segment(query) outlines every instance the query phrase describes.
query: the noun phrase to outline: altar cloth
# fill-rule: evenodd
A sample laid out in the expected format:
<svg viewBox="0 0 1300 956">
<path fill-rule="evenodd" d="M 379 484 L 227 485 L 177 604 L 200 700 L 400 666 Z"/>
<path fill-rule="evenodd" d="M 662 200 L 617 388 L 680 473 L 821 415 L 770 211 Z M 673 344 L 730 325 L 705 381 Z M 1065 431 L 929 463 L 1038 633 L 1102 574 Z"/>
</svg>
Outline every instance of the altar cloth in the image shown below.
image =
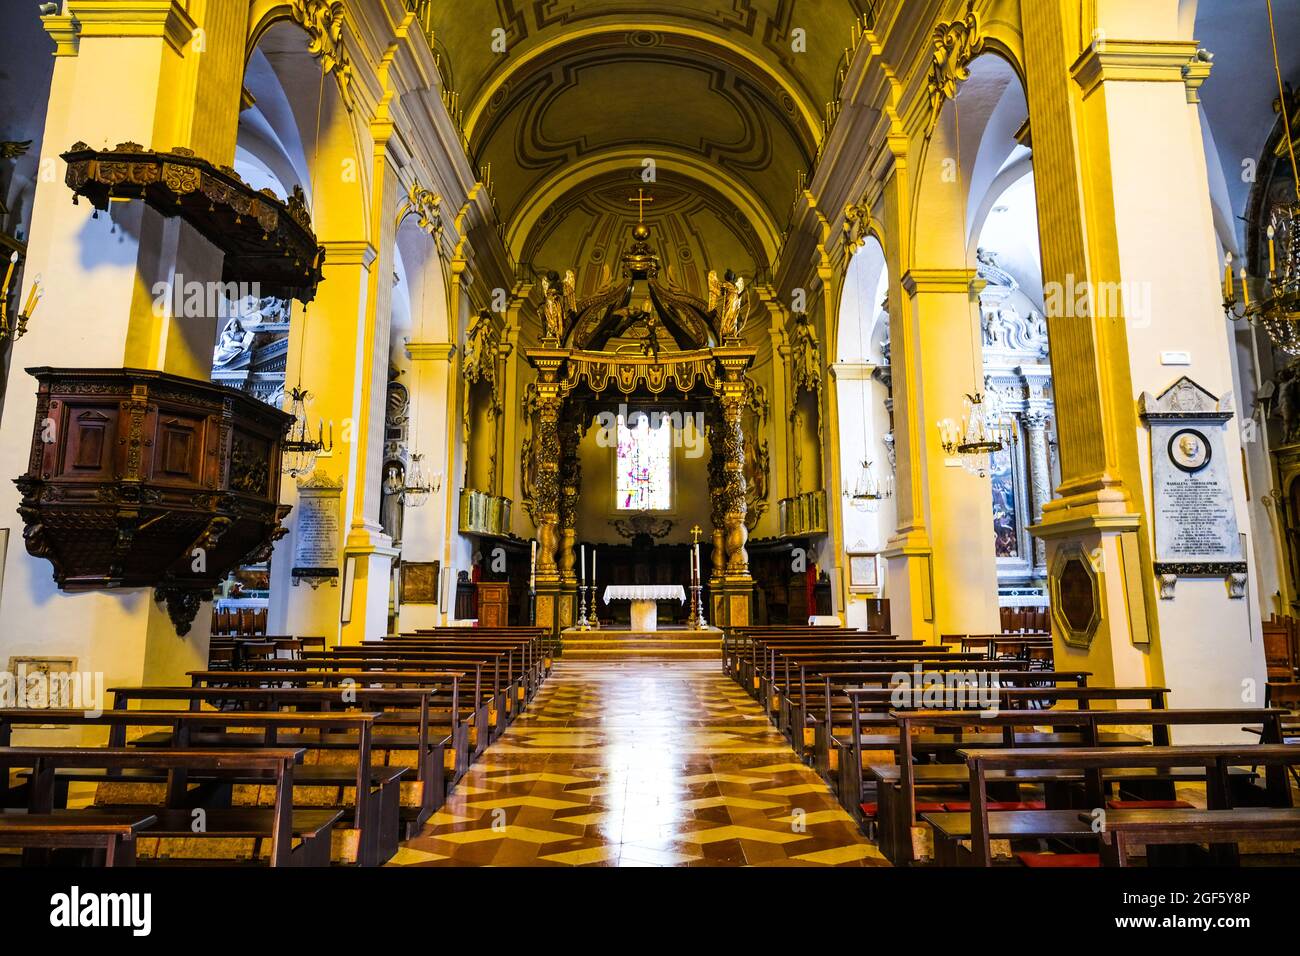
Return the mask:
<svg viewBox="0 0 1300 956">
<path fill-rule="evenodd" d="M 647 585 L 615 586 L 606 586 L 602 600 L 607 604 L 612 600 L 628 600 L 632 601 L 655 600 L 667 600 L 676 599 L 681 603 L 685 603 L 686 597 L 684 588 L 680 585 Z"/>
</svg>

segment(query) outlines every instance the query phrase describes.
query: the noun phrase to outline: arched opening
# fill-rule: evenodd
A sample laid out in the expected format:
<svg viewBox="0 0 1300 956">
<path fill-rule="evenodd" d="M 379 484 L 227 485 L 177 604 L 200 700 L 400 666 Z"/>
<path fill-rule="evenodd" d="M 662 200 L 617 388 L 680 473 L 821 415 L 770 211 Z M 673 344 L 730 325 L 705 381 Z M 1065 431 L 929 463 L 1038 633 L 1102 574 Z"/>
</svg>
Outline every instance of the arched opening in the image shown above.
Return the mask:
<svg viewBox="0 0 1300 956">
<path fill-rule="evenodd" d="M 310 37 L 300 26 L 284 19 L 264 29 L 246 61 L 234 160 L 234 171 L 255 189 L 266 189 L 286 200 L 296 195 L 306 207 L 319 242 L 327 232 L 354 236 L 365 227 L 352 123 L 336 84 L 309 49 Z M 213 381 L 243 390 L 272 405 L 303 414 L 310 430 L 340 428 L 347 415 L 322 412 L 320 402 L 329 393 L 328 382 L 313 381 L 304 371 L 329 345 L 319 306 L 262 295 L 254 288 L 229 301 L 221 316 L 211 375 Z M 302 512 L 295 481 L 311 481 L 315 470 L 311 467 L 287 477 L 282 487 L 283 500 L 294 507 L 286 522 L 291 532 L 276 545 L 268 562 L 234 570 L 214 602 L 214 618 L 219 627 L 276 634 L 329 632 L 335 614 L 322 610 L 324 602 L 317 601 L 320 621 L 290 623 L 290 588 L 302 583 L 292 576 L 294 530 Z M 308 390 L 302 408 L 293 405 L 292 393 L 295 386 Z M 341 169 L 347 174 L 325 184 L 320 171 Z M 336 494 L 340 526 L 345 516 L 346 493 Z"/>
<path fill-rule="evenodd" d="M 869 627 L 873 622 L 869 602 L 889 596 L 880 552 L 897 523 L 893 500 L 894 472 L 888 297 L 890 275 L 881 243 L 872 235 L 855 254 L 846 273 L 839 307 L 833 376 L 837 402 L 841 481 L 838 505 L 841 509 L 848 597 L 846 615 L 849 626 Z"/>
<path fill-rule="evenodd" d="M 1003 446 L 988 457 L 999 605 L 1004 628 L 1047 628 L 1046 550 L 1029 532 L 1059 482 L 1052 383 L 1032 159 L 1028 133 L 1028 111 L 1023 86 L 1011 66 L 999 56 L 985 55 L 972 64 L 972 80 L 962 91 L 960 107 L 973 106 L 979 135 L 969 171 L 967 258 L 977 271 L 982 382 L 990 415 L 995 416 Z"/>
</svg>

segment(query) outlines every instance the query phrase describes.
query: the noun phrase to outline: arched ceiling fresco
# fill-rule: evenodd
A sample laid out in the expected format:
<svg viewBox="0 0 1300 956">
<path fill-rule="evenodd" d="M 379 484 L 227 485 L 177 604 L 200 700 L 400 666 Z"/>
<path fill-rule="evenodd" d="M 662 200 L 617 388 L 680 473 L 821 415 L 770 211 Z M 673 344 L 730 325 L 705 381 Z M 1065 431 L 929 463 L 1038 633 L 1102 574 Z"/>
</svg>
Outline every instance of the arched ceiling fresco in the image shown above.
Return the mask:
<svg viewBox="0 0 1300 956">
<path fill-rule="evenodd" d="M 581 211 L 586 222 L 572 226 L 573 237 L 593 232 L 592 212 L 570 196 L 587 197 L 601 178 L 589 170 L 621 164 L 629 185 L 645 185 L 660 204 L 646 210 L 651 226 L 676 198 L 694 192 L 712 215 L 731 220 L 736 209 L 761 232 L 772 233 L 785 221 L 799 173 L 809 170 L 818 147 L 823 106 L 832 96 L 836 68 L 854 21 L 872 5 L 868 0 L 677 0 L 483 0 L 472 4 L 439 4 L 434 25 L 447 80 L 459 95 L 473 160 L 491 165 L 495 199 L 508 228 L 534 253 L 556 240 L 551 220 L 561 212 Z M 645 158 L 676 165 L 673 173 L 652 184 L 632 182 Z M 661 223 L 662 230 L 681 233 L 688 246 L 713 230 L 713 225 L 687 227 L 679 209 L 676 224 Z M 743 249 L 755 245 L 727 226 L 718 239 Z M 493 30 L 504 30 L 507 54 L 493 50 Z M 544 187 L 554 195 L 541 209 L 535 198 Z M 542 243 L 530 236 L 535 227 L 553 237 Z M 804 52 L 792 47 L 798 28 Z"/>
</svg>

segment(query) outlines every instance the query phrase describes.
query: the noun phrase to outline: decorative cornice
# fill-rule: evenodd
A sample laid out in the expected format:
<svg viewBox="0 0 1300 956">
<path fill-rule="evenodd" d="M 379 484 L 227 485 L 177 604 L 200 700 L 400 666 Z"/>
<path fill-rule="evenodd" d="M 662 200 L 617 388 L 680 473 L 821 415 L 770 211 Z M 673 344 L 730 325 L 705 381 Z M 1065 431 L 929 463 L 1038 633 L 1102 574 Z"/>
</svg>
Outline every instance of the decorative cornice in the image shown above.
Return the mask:
<svg viewBox="0 0 1300 956">
<path fill-rule="evenodd" d="M 378 255 L 375 247 L 365 240 L 334 240 L 320 242 L 327 252 L 326 262 L 328 266 L 349 265 L 361 265 L 368 269 Z"/>
<path fill-rule="evenodd" d="M 70 0 L 66 5 L 66 12 L 76 24 L 76 29 L 80 37 L 161 37 L 178 52 L 193 39 L 196 24 L 177 0 Z"/>
<path fill-rule="evenodd" d="M 1200 104 L 1199 89 L 1210 75 L 1213 65 L 1213 55 L 1205 49 L 1198 49 L 1196 54 L 1183 68 L 1182 72 L 1187 91 L 1188 104 Z"/>
<path fill-rule="evenodd" d="M 851 362 L 847 361 L 838 361 L 828 365 L 828 373 L 833 380 L 840 381 L 871 381 L 874 372 L 882 367 L 879 363 L 868 361 Z"/>
<path fill-rule="evenodd" d="M 297 480 L 296 484 L 299 491 L 341 493 L 344 487 L 343 478 L 334 479 L 324 472 L 317 470 L 305 477 Z"/>
<path fill-rule="evenodd" d="M 42 18 L 43 27 L 56 44 L 53 56 L 77 56 L 79 43 L 79 34 L 77 22 L 69 15 L 49 15 Z"/>
<path fill-rule="evenodd" d="M 1102 83 L 1120 81 L 1143 82 L 1188 82 L 1185 70 L 1198 56 L 1198 44 L 1194 41 L 1137 41 L 1108 39 L 1094 43 L 1078 58 L 1071 68 L 1071 74 L 1087 97 Z"/>
<path fill-rule="evenodd" d="M 971 293 L 978 278 L 977 270 L 966 268 L 958 269 L 913 269 L 904 274 L 901 281 L 904 291 L 910 295 L 925 293 Z"/>
<path fill-rule="evenodd" d="M 1138 530 L 1141 524 L 1141 516 L 1137 514 L 1102 514 L 1093 513 L 1073 517 L 1062 520 L 1052 520 L 1045 514 L 1043 522 L 1029 526 L 1028 531 L 1037 538 L 1045 540 L 1064 539 L 1071 539 L 1093 534 L 1115 534 Z"/>
<path fill-rule="evenodd" d="M 454 343 L 446 342 L 426 342 L 408 341 L 405 345 L 406 352 L 413 361 L 432 361 L 436 362 L 445 361 L 450 363 L 454 357 L 457 347 Z"/>
</svg>

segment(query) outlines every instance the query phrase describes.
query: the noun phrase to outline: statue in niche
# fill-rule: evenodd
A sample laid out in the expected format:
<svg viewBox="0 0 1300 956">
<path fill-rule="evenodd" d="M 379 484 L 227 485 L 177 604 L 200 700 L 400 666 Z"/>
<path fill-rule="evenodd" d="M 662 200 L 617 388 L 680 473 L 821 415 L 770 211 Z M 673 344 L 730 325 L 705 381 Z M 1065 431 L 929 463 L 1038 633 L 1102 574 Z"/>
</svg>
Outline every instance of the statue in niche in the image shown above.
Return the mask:
<svg viewBox="0 0 1300 956">
<path fill-rule="evenodd" d="M 708 303 L 708 311 L 714 315 L 717 322 L 719 333 L 724 340 L 739 338 L 743 329 L 745 316 L 745 280 L 728 268 L 720 281 L 715 271 L 710 271 L 707 280 L 709 294 Z"/>
<path fill-rule="evenodd" d="M 811 393 L 819 388 L 821 374 L 819 345 L 811 322 L 806 313 L 798 313 L 795 317 L 795 325 L 791 335 L 792 359 L 795 391 L 801 388 Z"/>
<path fill-rule="evenodd" d="M 490 311 L 482 308 L 472 320 L 466 335 L 462 368 L 462 373 L 466 380 L 472 383 L 482 378 L 494 382 L 496 369 L 495 356 L 497 341 Z"/>
<path fill-rule="evenodd" d="M 381 527 L 395 545 L 400 544 L 402 533 L 404 515 L 403 498 L 405 486 L 405 471 L 400 461 L 388 461 L 385 466 L 380 513 Z"/>
<path fill-rule="evenodd" d="M 766 512 L 770 473 L 770 454 L 767 440 L 750 438 L 746 441 L 745 458 L 746 498 L 747 502 L 746 525 L 749 530 L 753 531 L 761 517 Z"/>
<path fill-rule="evenodd" d="M 1283 429 L 1283 443 L 1291 443 L 1300 439 L 1300 360 L 1280 370 L 1275 376 L 1275 410 L 1282 423 Z"/>
<path fill-rule="evenodd" d="M 542 307 L 544 323 L 544 339 L 557 342 L 562 339 L 568 318 L 576 312 L 576 280 L 574 270 L 568 270 L 562 279 L 557 271 L 552 270 L 542 277 L 543 302 Z"/>
<path fill-rule="evenodd" d="M 521 445 L 520 498 L 526 513 L 532 518 L 536 483 L 536 466 L 534 422 L 539 409 L 538 395 L 535 383 L 530 382 L 525 387 L 521 405 L 524 436 Z"/>
</svg>

